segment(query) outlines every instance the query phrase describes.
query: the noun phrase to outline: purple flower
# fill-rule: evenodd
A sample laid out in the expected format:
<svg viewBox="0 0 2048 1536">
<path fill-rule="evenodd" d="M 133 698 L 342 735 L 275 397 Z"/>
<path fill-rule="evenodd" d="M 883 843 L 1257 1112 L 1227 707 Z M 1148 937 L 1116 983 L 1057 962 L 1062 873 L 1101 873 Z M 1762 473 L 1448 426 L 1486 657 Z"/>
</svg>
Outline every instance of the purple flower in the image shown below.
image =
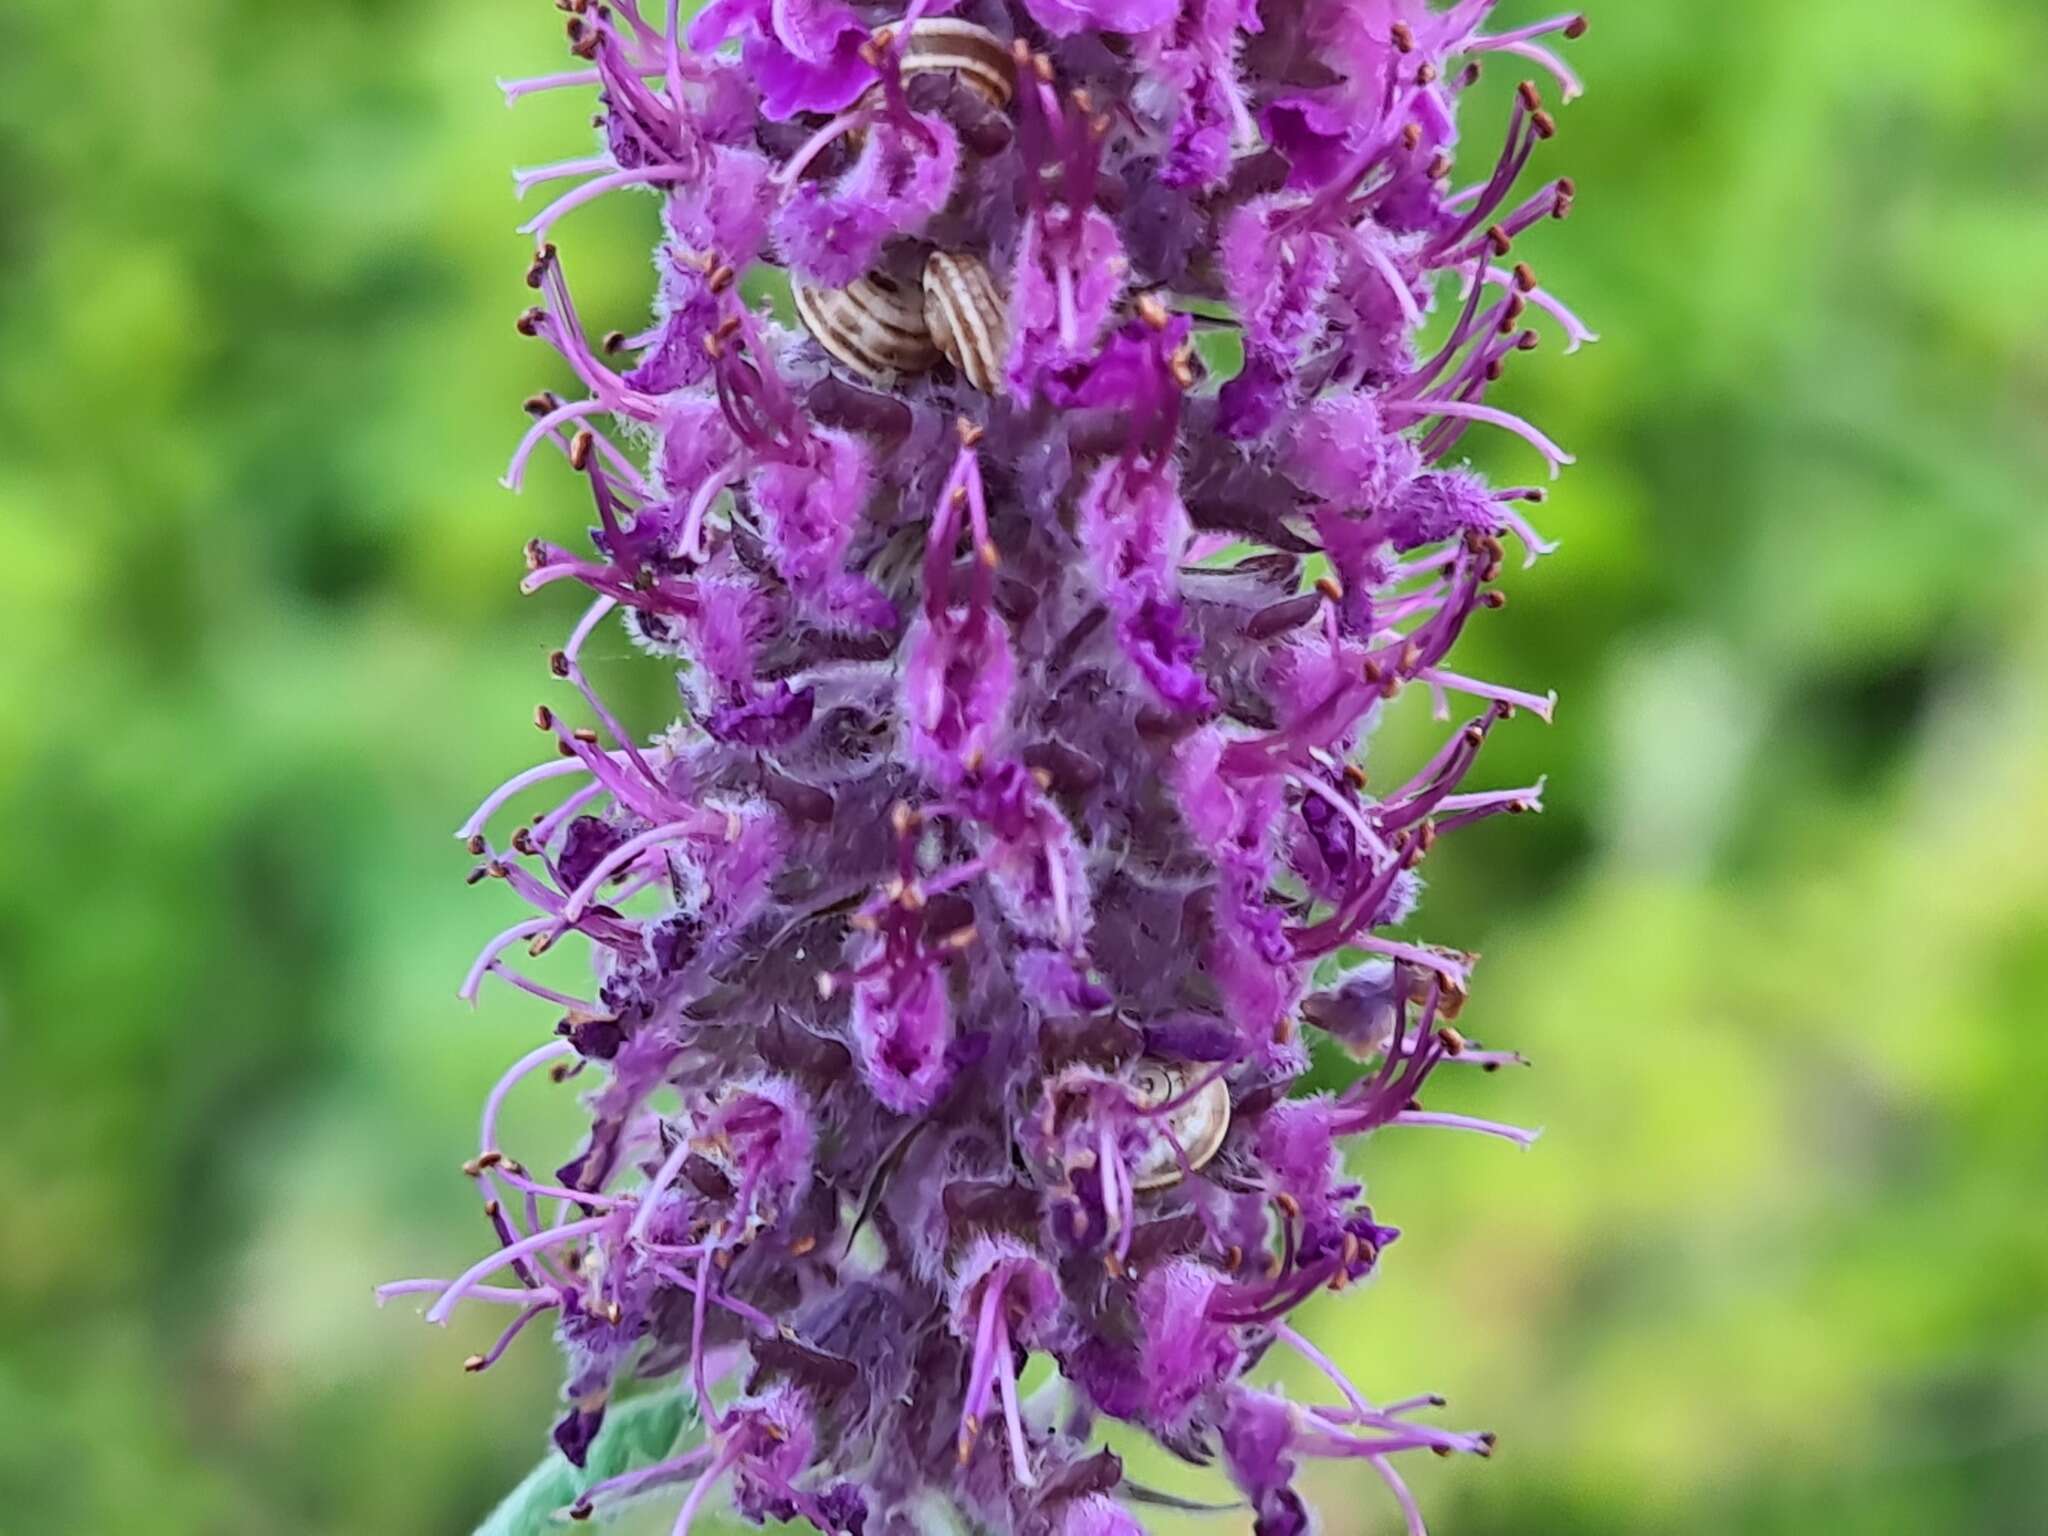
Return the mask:
<svg viewBox="0 0 2048 1536">
<path fill-rule="evenodd" d="M 1406 936 L 1432 848 L 1472 821 L 1540 809 L 1542 784 L 1496 788 L 1474 778 L 1484 743 L 1516 711 L 1549 719 L 1551 697 L 1451 670 L 1464 626 L 1500 601 L 1508 541 L 1548 551 L 1523 514 L 1541 490 L 1491 487 L 1459 455 L 1474 426 L 1519 438 L 1554 475 L 1570 456 L 1487 390 L 1545 332 L 1591 337 L 1514 252 L 1525 231 L 1570 210 L 1569 182 L 1515 190 L 1555 124 L 1533 82 L 1518 90 L 1497 156 L 1460 151 L 1458 108 L 1481 60 L 1505 54 L 1578 88 L 1544 39 L 1581 30 L 1574 18 L 1488 34 L 1489 1 L 989 0 L 887 11 L 860 0 L 716 0 L 680 38 L 633 3 L 575 8 L 568 37 L 581 66 L 507 91 L 596 86 L 600 153 L 520 175 L 575 184 L 532 219 L 534 306 L 518 319 L 575 383 L 535 398 L 506 483 L 553 449 L 591 494 L 589 546 L 531 541 L 524 590 L 569 584 L 587 597 L 548 673 L 574 696 L 535 713 L 550 754 L 491 793 L 462 829 L 477 882 L 502 882 L 523 909 L 477 955 L 460 994 L 495 978 L 547 1002 L 559 1021 L 489 1093 L 472 1163 L 496 1246 L 456 1278 L 396 1282 L 384 1291 L 509 1310 L 483 1368 L 545 1317 L 568 1361 L 555 1445 L 583 1465 L 629 1381 L 668 1382 L 697 1402 L 702 1439 L 589 1486 L 573 1515 L 672 1487 L 680 1533 L 717 1498 L 747 1519 L 900 1536 L 939 1512 L 1003 1536 L 1136 1536 L 1133 1495 L 1095 1420 L 1128 1420 L 1186 1459 L 1222 1462 L 1264 1536 L 1310 1529 L 1297 1475 L 1311 1458 L 1363 1461 L 1422 1530 L 1398 1463 L 1411 1452 L 1487 1455 L 1492 1438 L 1434 1427 L 1431 1396 L 1375 1403 L 1288 1320 L 1307 1299 L 1368 1278 L 1400 1234 L 1379 1219 L 1349 1154 L 1374 1131 L 1450 1127 L 1525 1145 L 1532 1132 L 1434 1107 L 1437 1073 L 1518 1061 L 1459 1033 L 1474 957 Z M 548 234 L 593 198 L 641 188 L 663 212 L 651 313 L 594 342 Z M 589 1128 L 551 1174 L 509 1156 L 498 1135 L 506 1097 L 541 1076 L 580 1084 Z M 627 722 L 585 674 L 585 647 L 609 623 L 676 670 L 680 719 Z M 1449 720 L 1453 698 L 1477 700 L 1420 762 L 1365 761 L 1381 717 L 1417 705 Z M 1300 1402 L 1249 1386 L 1245 1373 L 1279 1345 L 1328 1383 Z M 575 935 L 593 956 L 589 985 L 563 991 L 521 965 Z M 1362 1064 L 1341 1091 L 1303 1092 L 1314 1028 Z M 799 332 L 749 301 L 779 271 L 795 278 Z M 1050 1359 L 1058 1383 L 1024 1394 L 1032 1357 Z"/>
</svg>

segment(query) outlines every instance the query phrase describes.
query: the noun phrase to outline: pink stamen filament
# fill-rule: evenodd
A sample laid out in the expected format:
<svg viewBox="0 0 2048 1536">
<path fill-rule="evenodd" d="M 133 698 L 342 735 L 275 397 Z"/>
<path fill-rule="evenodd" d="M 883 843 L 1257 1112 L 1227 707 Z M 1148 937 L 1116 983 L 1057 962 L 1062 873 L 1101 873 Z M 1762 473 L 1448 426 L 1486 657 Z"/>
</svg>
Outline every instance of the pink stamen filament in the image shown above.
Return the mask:
<svg viewBox="0 0 2048 1536">
<path fill-rule="evenodd" d="M 1541 696 L 1495 684 L 1488 683 L 1437 667 L 1427 667 L 1415 674 L 1419 680 L 1470 695 L 1528 710 L 1547 724 L 1552 722 L 1557 696 L 1554 691 Z"/>
<path fill-rule="evenodd" d="M 600 861 L 564 903 L 561 913 L 562 919 L 572 922 L 579 918 L 598 890 L 614 873 L 628 865 L 650 850 L 694 836 L 702 836 L 709 830 L 705 814 L 699 813 L 684 819 L 668 822 L 627 841 Z"/>
<path fill-rule="evenodd" d="M 474 1003 L 484 977 L 494 967 L 497 954 L 522 939 L 530 937 L 551 925 L 552 920 L 547 918 L 527 920 L 506 929 L 487 942 L 468 972 L 457 994 L 460 999 Z"/>
<path fill-rule="evenodd" d="M 639 185 L 653 185 L 685 179 L 694 172 L 691 168 L 674 165 L 656 165 L 616 171 L 589 181 L 558 198 L 540 213 L 519 228 L 519 232 L 541 238 L 559 219 L 575 209 L 612 191 Z"/>
<path fill-rule="evenodd" d="M 522 199 L 532 187 L 547 181 L 569 177 L 596 174 L 604 171 L 614 164 L 608 156 L 593 156 L 580 159 L 568 160 L 541 166 L 519 169 L 513 172 L 517 196 Z"/>
<path fill-rule="evenodd" d="M 1423 1126 L 1470 1131 L 1506 1140 L 1525 1147 L 1534 1143 L 1541 1136 L 1539 1131 L 1464 1115 L 1408 1110 L 1395 1115 L 1390 1123 L 1398 1125 Z"/>
<path fill-rule="evenodd" d="M 676 1145 L 639 1196 L 639 1204 L 628 1231 L 628 1241 L 636 1245 L 644 1242 L 660 1198 L 680 1172 L 691 1151 L 689 1139 L 678 1134 Z"/>
<path fill-rule="evenodd" d="M 442 1325 L 466 1293 L 487 1275 L 519 1258 L 556 1246 L 569 1239 L 595 1233 L 609 1223 L 610 1216 L 598 1216 L 533 1234 L 481 1259 L 453 1283 L 426 1315 L 426 1321 Z"/>
<path fill-rule="evenodd" d="M 1424 417 L 1441 416 L 1481 422 L 1510 432 L 1526 441 L 1544 457 L 1552 479 L 1557 478 L 1562 466 L 1576 462 L 1575 457 L 1556 444 L 1538 429 L 1521 417 L 1507 411 L 1470 401 L 1429 399 L 1420 401 L 1402 400 L 1385 402 L 1382 409 Z"/>
<path fill-rule="evenodd" d="M 504 1102 L 513 1086 L 532 1071 L 573 1053 L 573 1047 L 567 1041 L 555 1040 L 540 1046 L 515 1062 L 493 1087 L 486 1099 L 481 1117 L 479 1155 L 496 1150 L 498 1146 L 497 1123 Z"/>
<path fill-rule="evenodd" d="M 533 1303 L 537 1295 L 550 1294 L 533 1288 L 478 1285 L 469 1288 L 468 1299 L 491 1304 L 525 1306 Z M 380 1306 L 394 1297 L 412 1294 L 444 1294 L 455 1282 L 451 1280 L 419 1278 L 390 1282 L 377 1286 L 374 1293 Z"/>
</svg>

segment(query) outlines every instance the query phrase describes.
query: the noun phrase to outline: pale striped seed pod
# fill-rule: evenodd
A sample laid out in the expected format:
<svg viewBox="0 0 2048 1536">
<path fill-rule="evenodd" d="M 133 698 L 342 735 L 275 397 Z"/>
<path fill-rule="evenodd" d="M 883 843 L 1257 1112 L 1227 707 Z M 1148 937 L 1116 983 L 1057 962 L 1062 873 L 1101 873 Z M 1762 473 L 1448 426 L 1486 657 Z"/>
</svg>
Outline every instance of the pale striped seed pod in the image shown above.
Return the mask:
<svg viewBox="0 0 2048 1536">
<path fill-rule="evenodd" d="M 1006 304 L 985 263 L 973 255 L 935 251 L 928 257 L 923 274 L 923 311 L 926 328 L 937 349 L 956 367 L 967 382 L 984 393 L 995 394 L 1000 388 L 1008 345 Z"/>
<path fill-rule="evenodd" d="M 798 279 L 792 282 L 792 295 L 799 319 L 829 355 L 871 383 L 888 384 L 901 375 L 925 371 L 936 363 L 940 354 L 927 327 L 924 302 L 885 274 L 870 273 L 844 288 L 834 289 L 813 285 Z"/>
<path fill-rule="evenodd" d="M 1219 1152 L 1230 1124 L 1230 1094 L 1220 1075 L 1209 1078 L 1194 1095 L 1159 1118 L 1160 1127 L 1130 1169 L 1132 1188 L 1138 1192 L 1165 1188 L 1181 1180 L 1187 1170 L 1199 1170 Z M 1187 1066 L 1146 1058 L 1136 1066 L 1133 1097 L 1142 1108 L 1155 1108 L 1186 1095 L 1194 1078 Z"/>
</svg>

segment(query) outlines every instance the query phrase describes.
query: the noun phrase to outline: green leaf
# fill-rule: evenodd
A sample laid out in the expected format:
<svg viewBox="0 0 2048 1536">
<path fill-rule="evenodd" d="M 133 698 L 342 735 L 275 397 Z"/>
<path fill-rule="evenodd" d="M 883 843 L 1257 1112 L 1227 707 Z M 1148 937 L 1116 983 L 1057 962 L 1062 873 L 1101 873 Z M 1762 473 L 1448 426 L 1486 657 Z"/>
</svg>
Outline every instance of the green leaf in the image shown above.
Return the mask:
<svg viewBox="0 0 2048 1536">
<path fill-rule="evenodd" d="M 587 1456 L 587 1465 L 579 1470 L 553 1448 L 476 1530 L 475 1536 L 533 1536 L 561 1528 L 560 1513 L 593 1484 L 658 1461 L 673 1453 L 683 1438 L 696 1428 L 699 1420 L 692 1393 L 681 1388 L 613 1404 Z"/>
</svg>

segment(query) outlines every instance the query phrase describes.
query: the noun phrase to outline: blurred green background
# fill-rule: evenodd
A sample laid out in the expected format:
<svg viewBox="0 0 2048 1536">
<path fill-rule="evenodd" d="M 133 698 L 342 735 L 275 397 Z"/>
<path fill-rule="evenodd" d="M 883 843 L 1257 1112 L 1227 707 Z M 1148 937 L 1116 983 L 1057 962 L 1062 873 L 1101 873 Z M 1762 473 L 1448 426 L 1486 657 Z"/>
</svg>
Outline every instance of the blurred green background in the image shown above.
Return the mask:
<svg viewBox="0 0 2048 1536">
<path fill-rule="evenodd" d="M 1551 772 L 1550 812 L 1461 834 L 1435 857 L 1426 932 L 1485 951 L 1468 1029 L 1531 1054 L 1535 1072 L 1464 1080 L 1449 1103 L 1549 1127 L 1533 1152 L 1422 1131 L 1383 1135 L 1358 1157 L 1382 1213 L 1408 1230 L 1371 1292 L 1325 1302 L 1310 1323 L 1376 1395 L 1446 1390 L 1454 1421 L 1500 1432 L 1497 1460 L 1416 1469 L 1438 1535 L 2048 1531 L 2048 566 L 2048 93 L 2048 11 L 2024 0 L 1638 0 L 1601 6 L 1573 58 L 1593 84 L 1540 162 L 1579 181 L 1578 213 L 1529 237 L 1527 255 L 1607 338 L 1574 359 L 1538 352 L 1507 391 L 1581 457 L 1539 521 L 1564 542 L 1462 652 L 1467 669 L 1563 693 L 1556 727 L 1519 722 L 1492 749 L 1494 783 Z M 578 496 L 552 463 L 518 500 L 493 485 L 530 389 L 560 380 L 509 322 L 527 300 L 507 167 L 582 151 L 581 100 L 500 105 L 490 78 L 559 67 L 558 14 L 538 0 L 260 4 L 252 0 L 15 0 L 0 53 L 0 787 L 10 812 L 0 893 L 0 1531 L 30 1533 L 463 1533 L 536 1456 L 553 1406 L 555 1359 L 538 1333 L 483 1379 L 459 1371 L 490 1319 L 439 1331 L 369 1302 L 375 1280 L 456 1269 L 487 1240 L 459 1162 L 481 1091 L 551 1020 L 504 990 L 473 1015 L 451 994 L 507 894 L 466 888 L 452 828 L 482 791 L 536 750 L 528 717 L 572 599 L 516 595 L 521 541 L 580 529 Z M 580 213 L 563 235 L 592 327 L 627 324 L 645 302 L 648 202 Z M 1314 1479 L 1334 1536 L 1399 1528 L 1385 1495 L 1342 1469 Z M 652 728 L 674 707 L 663 677 L 602 644 L 629 717 Z M 567 1109 L 538 1088 L 517 1105 L 510 1142 L 537 1163 L 567 1134 Z M 1520 479 L 1528 458 L 1489 447 L 1486 463 Z"/>
</svg>

